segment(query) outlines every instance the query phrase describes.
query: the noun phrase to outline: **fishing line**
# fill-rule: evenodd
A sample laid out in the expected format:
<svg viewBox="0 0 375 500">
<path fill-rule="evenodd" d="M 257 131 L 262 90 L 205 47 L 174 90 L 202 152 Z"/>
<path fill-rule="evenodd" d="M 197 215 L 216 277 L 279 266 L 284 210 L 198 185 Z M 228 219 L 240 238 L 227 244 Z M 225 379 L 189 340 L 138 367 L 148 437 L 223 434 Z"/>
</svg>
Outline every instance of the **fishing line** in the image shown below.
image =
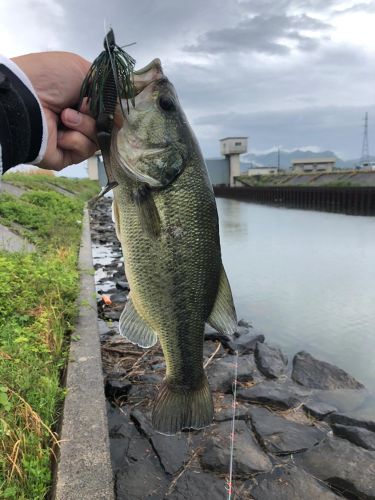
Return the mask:
<svg viewBox="0 0 375 500">
<path fill-rule="evenodd" d="M 233 403 L 232 401 L 233 410 L 231 430 L 230 439 L 230 454 L 229 477 L 227 481 L 228 500 L 231 500 L 233 491 L 232 479 L 233 477 L 233 466 L 234 448 L 235 426 L 236 409 L 237 387 L 238 361 L 238 350 L 236 351 L 235 366 L 235 372 L 233 386 Z"/>
</svg>

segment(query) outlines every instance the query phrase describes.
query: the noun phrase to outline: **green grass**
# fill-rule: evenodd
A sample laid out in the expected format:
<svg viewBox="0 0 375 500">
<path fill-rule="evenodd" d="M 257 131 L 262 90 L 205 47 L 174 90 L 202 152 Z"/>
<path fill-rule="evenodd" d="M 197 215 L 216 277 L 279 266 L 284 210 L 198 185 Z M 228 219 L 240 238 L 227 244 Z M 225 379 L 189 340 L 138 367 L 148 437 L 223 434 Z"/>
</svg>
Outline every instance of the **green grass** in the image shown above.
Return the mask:
<svg viewBox="0 0 375 500">
<path fill-rule="evenodd" d="M 19 199 L 9 195 L 0 195 L 0 221 L 11 226 L 16 222 L 19 232 L 26 234 L 37 246 L 37 252 L 29 254 L 0 252 L 0 491 L 0 498 L 27 500 L 44 499 L 51 486 L 51 460 L 56 449 L 56 438 L 52 430 L 58 421 L 64 390 L 61 384 L 61 375 L 66 361 L 68 338 L 73 331 L 76 314 L 76 300 L 79 289 L 79 277 L 77 269 L 77 260 L 81 229 L 84 200 L 98 191 L 97 185 L 89 184 L 87 188 L 79 190 L 80 195 L 71 199 L 51 190 L 44 191 L 43 179 L 37 190 L 37 183 L 41 176 L 24 176 L 33 178 L 24 180 L 25 184 L 33 183 L 32 191 L 26 193 Z M 17 174 L 19 185 L 24 181 Z"/>
<path fill-rule="evenodd" d="M 85 200 L 92 197 L 99 192 L 98 184 L 88 179 L 82 179 L 62 177 L 41 174 L 37 175 L 27 175 L 20 173 L 7 173 L 3 178 L 4 181 L 11 183 L 19 187 L 34 190 L 53 191 L 55 186 L 62 188 L 74 194 L 76 198 L 79 198 Z"/>
</svg>

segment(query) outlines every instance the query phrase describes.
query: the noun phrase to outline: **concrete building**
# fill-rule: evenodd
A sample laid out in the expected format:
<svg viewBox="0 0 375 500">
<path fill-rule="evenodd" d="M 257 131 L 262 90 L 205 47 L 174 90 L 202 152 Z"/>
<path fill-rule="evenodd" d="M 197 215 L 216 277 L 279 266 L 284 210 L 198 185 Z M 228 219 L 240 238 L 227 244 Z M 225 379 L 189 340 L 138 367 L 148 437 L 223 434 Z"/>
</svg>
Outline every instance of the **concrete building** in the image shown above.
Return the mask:
<svg viewBox="0 0 375 500">
<path fill-rule="evenodd" d="M 324 158 L 319 158 L 297 159 L 292 161 L 291 171 L 294 173 L 311 173 L 318 172 L 316 173 L 328 172 L 332 172 L 335 167 L 336 159 L 333 157 L 328 157 Z"/>
<path fill-rule="evenodd" d="M 210 179 L 213 186 L 229 186 L 230 182 L 230 163 L 228 158 L 212 158 L 205 160 Z"/>
<path fill-rule="evenodd" d="M 220 151 L 222 155 L 224 155 L 227 160 L 229 160 L 229 184 L 232 188 L 235 184 L 235 177 L 240 176 L 241 174 L 240 159 L 240 155 L 247 152 L 248 141 L 248 137 L 227 137 L 220 140 Z"/>
<path fill-rule="evenodd" d="M 263 175 L 275 175 L 279 173 L 280 173 L 280 169 L 277 167 L 257 166 L 253 166 L 248 169 L 248 176 Z"/>
</svg>

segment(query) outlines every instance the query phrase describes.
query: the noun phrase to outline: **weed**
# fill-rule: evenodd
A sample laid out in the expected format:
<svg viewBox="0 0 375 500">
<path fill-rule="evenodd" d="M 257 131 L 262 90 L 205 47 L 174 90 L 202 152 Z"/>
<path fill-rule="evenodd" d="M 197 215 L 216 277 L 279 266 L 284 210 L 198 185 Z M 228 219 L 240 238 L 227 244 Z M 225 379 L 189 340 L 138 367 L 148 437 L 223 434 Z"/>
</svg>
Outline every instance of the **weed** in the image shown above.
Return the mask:
<svg viewBox="0 0 375 500">
<path fill-rule="evenodd" d="M 24 235 L 37 245 L 37 252 L 28 254 L 0 252 L 0 487 L 0 498 L 16 500 L 43 499 L 49 491 L 52 479 L 51 464 L 58 442 L 54 430 L 59 419 L 59 413 L 66 390 L 61 386 L 61 375 L 67 359 L 67 337 L 73 333 L 77 310 L 76 303 L 79 290 L 79 275 L 77 269 L 77 261 L 80 238 L 83 204 L 93 193 L 92 185 L 85 180 L 82 187 L 79 181 L 68 179 L 63 180 L 64 187 L 77 191 L 78 196 L 68 197 L 54 191 L 50 184 L 54 182 L 61 186 L 61 178 L 56 177 L 14 174 L 5 176 L 15 184 L 30 189 L 19 198 L 4 194 L 0 194 L 0 220 Z"/>
</svg>

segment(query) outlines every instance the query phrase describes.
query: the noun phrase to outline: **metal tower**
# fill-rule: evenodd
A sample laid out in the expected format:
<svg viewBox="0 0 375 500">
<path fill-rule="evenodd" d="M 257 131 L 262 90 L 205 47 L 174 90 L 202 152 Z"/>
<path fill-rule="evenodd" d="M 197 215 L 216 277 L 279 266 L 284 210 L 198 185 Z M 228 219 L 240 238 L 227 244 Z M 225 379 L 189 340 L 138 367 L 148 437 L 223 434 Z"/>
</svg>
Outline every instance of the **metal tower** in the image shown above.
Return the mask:
<svg viewBox="0 0 375 500">
<path fill-rule="evenodd" d="M 370 159 L 369 151 L 368 138 L 368 112 L 365 113 L 365 118 L 363 138 L 362 150 L 360 162 L 362 166 L 364 163 L 368 163 Z"/>
</svg>

